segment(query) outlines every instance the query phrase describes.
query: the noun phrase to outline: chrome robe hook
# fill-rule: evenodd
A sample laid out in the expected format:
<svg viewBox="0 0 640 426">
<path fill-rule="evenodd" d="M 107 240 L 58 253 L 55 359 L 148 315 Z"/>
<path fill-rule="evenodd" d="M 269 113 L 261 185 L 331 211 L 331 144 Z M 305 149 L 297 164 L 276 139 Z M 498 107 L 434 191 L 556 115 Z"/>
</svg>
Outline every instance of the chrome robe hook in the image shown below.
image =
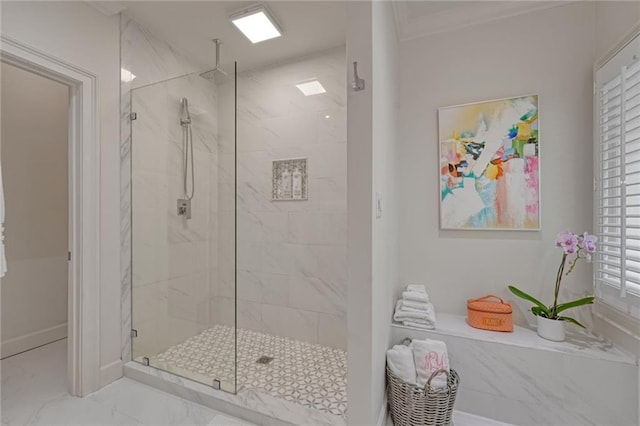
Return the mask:
<svg viewBox="0 0 640 426">
<path fill-rule="evenodd" d="M 359 77 L 358 74 L 357 65 L 357 61 L 353 61 L 354 74 L 354 78 L 352 82 L 352 86 L 355 91 L 360 91 L 365 89 L 365 80 Z"/>
</svg>

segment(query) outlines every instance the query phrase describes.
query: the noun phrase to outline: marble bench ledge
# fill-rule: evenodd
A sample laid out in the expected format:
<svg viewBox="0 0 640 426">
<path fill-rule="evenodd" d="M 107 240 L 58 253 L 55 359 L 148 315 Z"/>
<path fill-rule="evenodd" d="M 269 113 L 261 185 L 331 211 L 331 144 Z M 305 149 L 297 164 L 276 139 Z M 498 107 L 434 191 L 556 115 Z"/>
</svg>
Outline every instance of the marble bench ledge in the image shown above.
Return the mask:
<svg viewBox="0 0 640 426">
<path fill-rule="evenodd" d="M 465 316 L 441 313 L 437 315 L 437 326 L 435 330 L 426 330 L 393 323 L 394 335 L 401 335 L 404 331 L 407 337 L 418 338 L 424 333 L 431 335 L 442 335 L 459 337 L 468 339 L 547 351 L 627 364 L 638 365 L 638 359 L 624 352 L 603 340 L 596 337 L 583 333 L 567 332 L 567 339 L 563 342 L 554 342 L 539 337 L 533 328 L 514 326 L 514 332 L 497 332 L 473 328 L 468 324 Z"/>
</svg>

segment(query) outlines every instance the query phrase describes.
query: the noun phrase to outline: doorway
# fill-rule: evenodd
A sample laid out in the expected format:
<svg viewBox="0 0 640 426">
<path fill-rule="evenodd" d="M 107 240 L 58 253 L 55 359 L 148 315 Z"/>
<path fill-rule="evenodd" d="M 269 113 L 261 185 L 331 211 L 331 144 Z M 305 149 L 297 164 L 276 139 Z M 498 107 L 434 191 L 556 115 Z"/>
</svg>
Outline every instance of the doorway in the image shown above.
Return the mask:
<svg viewBox="0 0 640 426">
<path fill-rule="evenodd" d="M 5 254 L 7 261 L 7 272 L 2 281 L 1 294 L 1 336 L 0 355 L 2 359 L 66 338 L 68 334 L 68 313 L 69 193 L 68 148 L 69 132 L 69 86 L 7 63 L 1 62 L 1 75 L 2 105 L 0 154 L 4 187 L 5 211 Z"/>
<path fill-rule="evenodd" d="M 5 35 L 0 35 L 0 62 L 7 64 L 60 83 L 68 88 L 68 141 L 67 145 L 68 175 L 68 241 L 67 333 L 66 352 L 67 364 L 67 388 L 70 395 L 84 396 L 98 389 L 101 383 L 100 350 L 100 202 L 101 195 L 100 174 L 100 149 L 98 79 L 96 75 Z M 4 285 L 0 277 L 0 289 Z"/>
</svg>

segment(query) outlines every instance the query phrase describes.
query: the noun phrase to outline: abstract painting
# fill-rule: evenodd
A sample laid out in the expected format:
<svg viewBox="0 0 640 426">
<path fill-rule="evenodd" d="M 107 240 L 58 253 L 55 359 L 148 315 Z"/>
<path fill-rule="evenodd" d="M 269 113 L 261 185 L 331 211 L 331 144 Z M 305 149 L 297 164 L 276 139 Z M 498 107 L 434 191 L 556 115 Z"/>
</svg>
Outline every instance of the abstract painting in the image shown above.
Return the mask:
<svg viewBox="0 0 640 426">
<path fill-rule="evenodd" d="M 441 108 L 438 115 L 439 133 L 440 189 L 440 223 L 442 229 L 489 230 L 540 230 L 539 139 L 538 122 L 538 95 L 520 97 Z"/>
</svg>

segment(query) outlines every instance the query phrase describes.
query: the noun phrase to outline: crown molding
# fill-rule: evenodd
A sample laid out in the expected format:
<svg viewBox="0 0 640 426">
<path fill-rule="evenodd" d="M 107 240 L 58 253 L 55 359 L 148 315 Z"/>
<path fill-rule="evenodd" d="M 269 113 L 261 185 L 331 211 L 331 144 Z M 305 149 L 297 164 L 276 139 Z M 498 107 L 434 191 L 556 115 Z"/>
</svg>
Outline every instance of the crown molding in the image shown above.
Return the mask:
<svg viewBox="0 0 640 426">
<path fill-rule="evenodd" d="M 90 6 L 107 16 L 115 15 L 127 9 L 127 7 L 124 2 L 118 1 L 97 1 L 85 0 L 85 3 Z"/>
<path fill-rule="evenodd" d="M 399 39 L 405 41 L 428 36 L 462 29 L 468 27 L 483 24 L 502 19 L 542 10 L 567 5 L 575 1 L 493 1 L 462 2 L 450 1 L 450 6 L 443 8 L 437 8 L 434 12 L 421 15 L 412 14 L 411 9 L 412 2 L 393 0 L 393 7 Z"/>
</svg>

